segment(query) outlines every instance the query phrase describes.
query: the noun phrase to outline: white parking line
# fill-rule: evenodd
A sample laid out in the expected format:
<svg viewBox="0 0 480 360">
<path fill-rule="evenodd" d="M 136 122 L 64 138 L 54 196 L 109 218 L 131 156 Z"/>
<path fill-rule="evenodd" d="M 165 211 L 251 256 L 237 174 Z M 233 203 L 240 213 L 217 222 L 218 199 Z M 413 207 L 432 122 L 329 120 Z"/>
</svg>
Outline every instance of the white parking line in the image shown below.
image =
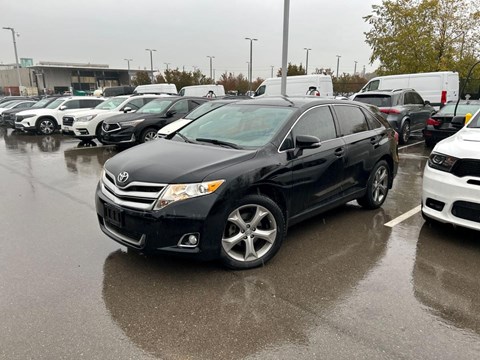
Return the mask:
<svg viewBox="0 0 480 360">
<path fill-rule="evenodd" d="M 399 147 L 398 148 L 399 150 L 402 149 L 417 145 L 424 142 L 423 140 L 412 144 L 411 144 Z"/>
<path fill-rule="evenodd" d="M 421 211 L 421 205 L 418 205 L 418 206 L 405 213 L 394 219 L 385 224 L 384 225 L 392 228 L 405 220 L 416 214 Z"/>
</svg>

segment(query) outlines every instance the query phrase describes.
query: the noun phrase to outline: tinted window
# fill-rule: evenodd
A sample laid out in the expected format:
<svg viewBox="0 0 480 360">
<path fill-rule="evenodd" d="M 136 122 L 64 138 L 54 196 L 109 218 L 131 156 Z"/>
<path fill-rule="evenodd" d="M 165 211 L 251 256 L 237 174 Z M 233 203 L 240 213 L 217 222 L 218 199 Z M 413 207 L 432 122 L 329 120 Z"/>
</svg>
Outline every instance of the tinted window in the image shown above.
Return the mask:
<svg viewBox="0 0 480 360">
<path fill-rule="evenodd" d="M 406 92 L 404 95 L 404 104 L 407 105 L 411 105 L 420 104 L 415 96 L 416 94 L 412 92 Z M 421 100 L 420 103 L 422 103 Z"/>
<path fill-rule="evenodd" d="M 423 99 L 421 97 L 418 93 L 413 92 L 412 94 L 411 92 L 413 99 L 413 103 L 416 104 L 423 105 L 424 103 Z"/>
<path fill-rule="evenodd" d="M 318 137 L 322 141 L 336 138 L 336 131 L 332 114 L 328 106 L 324 106 L 320 107 L 314 108 L 305 112 L 294 127 L 292 131 L 295 138 L 298 135 L 310 135 Z"/>
<path fill-rule="evenodd" d="M 177 102 L 168 110 L 172 110 L 177 112 L 175 113 L 187 113 L 188 111 L 188 100 L 182 100 Z"/>
<path fill-rule="evenodd" d="M 364 113 L 367 120 L 368 125 L 370 129 L 374 129 L 379 128 L 383 126 L 381 122 L 372 114 L 369 112 L 365 110 L 364 109 Z M 382 116 L 378 114 L 377 114 L 377 116 Z"/>
<path fill-rule="evenodd" d="M 138 110 L 141 107 L 146 103 L 152 99 L 142 99 L 138 98 L 130 101 L 125 105 L 125 107 L 129 107 L 134 110 Z"/>
<path fill-rule="evenodd" d="M 344 136 L 369 130 L 366 119 L 362 111 L 358 107 L 352 106 L 348 106 L 336 105 L 334 106 L 341 128 L 341 132 Z"/>
<path fill-rule="evenodd" d="M 71 100 L 66 102 L 62 105 L 66 106 L 66 109 L 76 109 L 80 108 L 79 100 Z"/>
<path fill-rule="evenodd" d="M 196 108 L 201 104 L 204 102 L 195 101 L 191 100 L 190 99 L 188 103 L 189 105 L 189 111 L 190 111 Z"/>
<path fill-rule="evenodd" d="M 392 98 L 390 95 L 378 94 L 375 95 L 371 94 L 373 95 L 358 95 L 353 99 L 356 101 L 369 104 L 374 105 L 378 107 L 391 107 L 392 105 Z"/>
<path fill-rule="evenodd" d="M 103 102 L 103 100 L 90 99 L 86 100 L 81 100 L 80 102 L 81 108 L 93 108 L 100 104 L 99 103 Z"/>
<path fill-rule="evenodd" d="M 379 82 L 381 81 L 377 80 L 375 81 L 373 81 L 369 83 L 367 88 L 365 89 L 368 91 L 377 90 L 379 86 Z"/>
<path fill-rule="evenodd" d="M 258 88 L 256 94 L 255 92 L 255 96 L 259 96 L 264 94 L 265 92 L 266 87 L 267 86 L 263 85 Z"/>
</svg>

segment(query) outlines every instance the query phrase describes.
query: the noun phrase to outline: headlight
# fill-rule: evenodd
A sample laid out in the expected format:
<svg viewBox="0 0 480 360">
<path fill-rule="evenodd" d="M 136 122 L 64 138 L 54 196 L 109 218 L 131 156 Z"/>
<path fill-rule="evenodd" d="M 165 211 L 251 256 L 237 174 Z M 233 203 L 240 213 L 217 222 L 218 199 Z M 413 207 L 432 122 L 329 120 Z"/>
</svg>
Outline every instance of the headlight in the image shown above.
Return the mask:
<svg viewBox="0 0 480 360">
<path fill-rule="evenodd" d="M 16 119 L 21 121 L 21 120 L 32 117 L 37 116 L 34 114 L 29 114 L 25 115 L 16 115 Z"/>
<path fill-rule="evenodd" d="M 94 115 L 90 115 L 79 117 L 75 119 L 75 122 L 87 122 L 91 120 L 97 116 L 95 113 Z"/>
<path fill-rule="evenodd" d="M 433 152 L 430 156 L 428 160 L 428 166 L 431 166 L 430 167 L 441 171 L 450 172 L 452 168 L 455 164 L 458 159 L 457 158 L 439 153 Z"/>
<path fill-rule="evenodd" d="M 163 208 L 168 205 L 174 202 L 192 198 L 205 195 L 210 194 L 214 192 L 223 184 L 225 180 L 214 180 L 216 181 L 202 182 L 204 183 L 181 184 L 176 184 L 168 185 L 166 189 L 157 201 L 155 205 L 154 210 L 158 210 Z"/>
<path fill-rule="evenodd" d="M 137 119 L 139 120 L 134 120 L 123 122 L 120 123 L 120 124 L 122 128 L 127 127 L 133 127 L 144 121 L 146 119 Z"/>
</svg>

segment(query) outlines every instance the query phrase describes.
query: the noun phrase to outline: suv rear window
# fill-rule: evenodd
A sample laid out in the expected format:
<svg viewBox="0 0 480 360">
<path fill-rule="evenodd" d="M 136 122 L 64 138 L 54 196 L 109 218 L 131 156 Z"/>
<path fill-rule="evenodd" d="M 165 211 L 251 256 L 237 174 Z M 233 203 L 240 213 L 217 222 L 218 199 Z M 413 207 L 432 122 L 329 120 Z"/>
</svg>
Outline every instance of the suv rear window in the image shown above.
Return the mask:
<svg viewBox="0 0 480 360">
<path fill-rule="evenodd" d="M 374 105 L 378 107 L 391 107 L 392 105 L 392 97 L 389 95 L 377 94 L 379 95 L 359 95 L 354 98 L 354 100 L 360 102 Z"/>
</svg>

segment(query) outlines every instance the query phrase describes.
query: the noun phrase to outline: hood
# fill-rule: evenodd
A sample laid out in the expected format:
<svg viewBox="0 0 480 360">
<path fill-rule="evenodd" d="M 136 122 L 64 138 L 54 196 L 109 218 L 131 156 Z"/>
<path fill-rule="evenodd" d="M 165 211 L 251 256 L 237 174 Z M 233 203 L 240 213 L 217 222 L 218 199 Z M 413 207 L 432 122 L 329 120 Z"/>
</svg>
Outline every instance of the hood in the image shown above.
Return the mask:
<svg viewBox="0 0 480 360">
<path fill-rule="evenodd" d="M 158 118 L 162 116 L 159 114 L 146 114 L 138 113 L 134 112 L 136 113 L 123 113 L 116 115 L 112 116 L 105 120 L 105 122 L 110 124 L 128 121 L 140 119 L 143 119 Z"/>
<path fill-rule="evenodd" d="M 58 109 L 49 109 L 43 108 L 40 108 L 36 109 L 28 109 L 17 114 L 22 115 L 49 115 Z"/>
<path fill-rule="evenodd" d="M 480 129 L 463 127 L 459 132 L 454 135 L 440 142 L 435 146 L 434 151 L 449 155 L 460 158 L 473 158 L 480 159 L 480 155 L 478 151 L 480 147 Z"/>
<path fill-rule="evenodd" d="M 71 113 L 71 115 L 77 117 L 81 117 L 91 115 L 96 115 L 106 110 L 90 109 L 77 109 L 75 112 Z"/>
<path fill-rule="evenodd" d="M 169 140 L 159 139 L 135 147 L 118 154 L 109 160 L 105 165 L 106 170 L 115 176 L 124 171 L 128 172 L 129 176 L 127 183 L 134 181 L 161 183 L 169 184 L 174 183 L 186 183 L 201 182 L 211 173 L 255 157 L 256 150 L 239 150 L 201 144 L 193 144 Z"/>
</svg>

